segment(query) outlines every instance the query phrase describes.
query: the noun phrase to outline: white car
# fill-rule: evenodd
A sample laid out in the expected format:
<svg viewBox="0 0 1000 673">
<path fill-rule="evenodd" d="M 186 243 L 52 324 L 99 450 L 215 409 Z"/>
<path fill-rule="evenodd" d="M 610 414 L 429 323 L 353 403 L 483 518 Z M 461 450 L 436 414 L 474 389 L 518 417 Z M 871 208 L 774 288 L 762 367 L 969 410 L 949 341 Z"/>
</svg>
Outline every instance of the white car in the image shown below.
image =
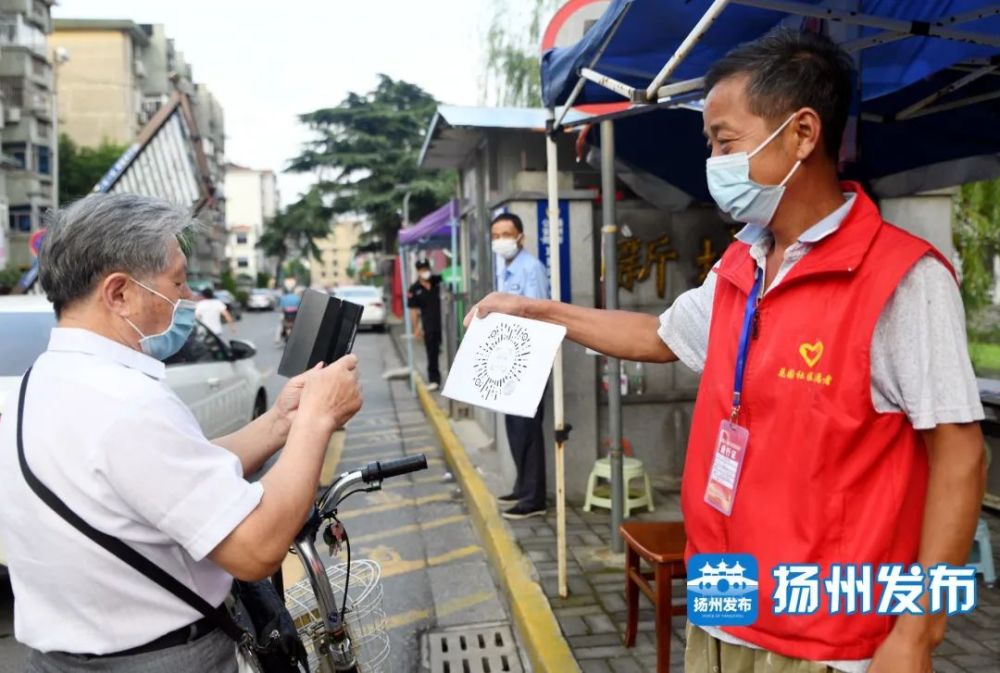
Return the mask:
<svg viewBox="0 0 1000 673">
<path fill-rule="evenodd" d="M 337 298 L 363 306 L 363 310 L 360 325 L 364 327 L 370 327 L 375 330 L 381 332 L 385 330 L 387 322 L 387 313 L 385 303 L 381 289 L 374 286 L 359 285 L 339 287 L 333 291 L 333 295 Z"/>
<path fill-rule="evenodd" d="M 250 291 L 247 301 L 247 310 L 251 310 L 274 311 L 277 305 L 277 301 L 272 291 L 265 288 L 255 288 Z"/>
<path fill-rule="evenodd" d="M 166 383 L 193 412 L 207 437 L 216 438 L 237 430 L 268 409 L 263 377 L 252 359 L 256 352 L 252 343 L 236 340 L 226 343 L 198 322 L 190 338 L 179 352 L 167 361 Z M 0 419 L 15 411 L 21 377 L 48 345 L 50 330 L 57 324 L 52 306 L 45 297 L 37 295 L 0 296 L 0 387 Z M 5 553 L 0 546 L 0 574 L 5 573 Z"/>
</svg>

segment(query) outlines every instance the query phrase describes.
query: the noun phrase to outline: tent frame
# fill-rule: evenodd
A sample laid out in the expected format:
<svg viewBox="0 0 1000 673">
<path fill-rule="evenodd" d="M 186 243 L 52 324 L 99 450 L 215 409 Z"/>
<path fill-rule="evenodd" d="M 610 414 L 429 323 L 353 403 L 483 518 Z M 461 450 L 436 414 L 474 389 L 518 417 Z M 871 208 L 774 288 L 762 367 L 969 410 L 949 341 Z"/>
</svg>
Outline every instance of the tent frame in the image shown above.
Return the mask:
<svg viewBox="0 0 1000 673">
<path fill-rule="evenodd" d="M 627 110 L 602 115 L 599 120 L 614 119 L 663 107 L 675 107 L 701 97 L 688 95 L 700 92 L 704 85 L 704 77 L 665 84 L 719 17 L 728 5 L 739 5 L 799 16 L 824 19 L 856 26 L 880 29 L 879 33 L 844 44 L 846 51 L 857 52 L 879 45 L 912 37 L 932 37 L 1000 48 L 1000 37 L 956 29 L 952 26 L 1000 15 L 1000 3 L 939 19 L 933 22 L 899 20 L 836 9 L 789 0 L 715 0 L 660 71 L 645 89 L 630 86 L 596 70 L 596 66 L 627 16 L 629 7 L 622 11 L 588 65 L 580 69 L 578 80 L 557 118 L 553 132 L 599 121 L 593 118 L 564 123 L 566 116 L 579 97 L 588 81 L 622 97 L 634 105 Z M 917 109 L 904 111 L 907 116 L 898 115 L 896 119 L 906 119 L 936 111 L 954 110 L 961 101 L 924 109 L 933 102 L 977 79 L 998 70 L 997 63 L 987 62 L 967 77 L 948 85 Z M 997 96 L 968 98 L 964 105 L 976 104 Z"/>
</svg>

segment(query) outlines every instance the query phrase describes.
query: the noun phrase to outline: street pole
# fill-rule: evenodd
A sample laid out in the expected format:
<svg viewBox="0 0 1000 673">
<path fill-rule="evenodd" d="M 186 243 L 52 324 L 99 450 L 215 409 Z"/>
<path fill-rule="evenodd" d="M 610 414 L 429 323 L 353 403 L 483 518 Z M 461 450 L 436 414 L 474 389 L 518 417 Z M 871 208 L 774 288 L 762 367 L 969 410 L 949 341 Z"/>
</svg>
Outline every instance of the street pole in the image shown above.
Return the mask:
<svg viewBox="0 0 1000 673">
<path fill-rule="evenodd" d="M 615 157 L 613 121 L 602 121 L 600 125 L 601 148 L 602 212 L 603 219 L 602 241 L 605 270 L 605 309 L 610 310 L 618 309 L 617 226 L 615 220 L 616 193 L 614 161 Z M 617 358 L 608 357 L 608 413 L 609 423 L 612 509 L 611 528 L 611 550 L 616 553 L 623 552 L 623 543 L 618 528 L 623 521 L 624 493 L 621 416 L 622 409 L 620 383 L 621 361 Z"/>
<path fill-rule="evenodd" d="M 555 357 L 553 372 L 553 393 L 554 409 L 557 524 L 557 556 L 558 594 L 562 599 L 568 596 L 567 582 L 566 516 L 565 499 L 565 446 L 569 429 L 564 420 L 563 361 L 561 346 Z M 561 301 L 561 267 L 560 250 L 561 228 L 558 193 L 558 163 L 557 144 L 552 133 L 555 116 L 553 108 L 548 113 L 548 132 L 546 136 L 547 178 L 547 216 L 548 220 L 551 297 L 554 301 Z"/>
</svg>

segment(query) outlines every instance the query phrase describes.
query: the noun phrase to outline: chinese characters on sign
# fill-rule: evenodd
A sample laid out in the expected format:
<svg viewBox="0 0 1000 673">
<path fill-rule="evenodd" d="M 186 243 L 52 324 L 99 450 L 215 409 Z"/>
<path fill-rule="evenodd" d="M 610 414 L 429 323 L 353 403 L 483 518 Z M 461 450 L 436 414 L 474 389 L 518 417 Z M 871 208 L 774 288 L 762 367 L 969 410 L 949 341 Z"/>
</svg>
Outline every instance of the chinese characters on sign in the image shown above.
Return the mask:
<svg viewBox="0 0 1000 673">
<path fill-rule="evenodd" d="M 651 241 L 643 241 L 635 237 L 622 238 L 618 244 L 619 286 L 632 292 L 636 282 L 641 283 L 650 278 L 654 265 L 656 269 L 656 282 L 657 296 L 662 299 L 666 297 L 666 280 L 667 262 L 677 260 L 678 254 L 671 246 L 669 236 L 663 235 Z"/>
<path fill-rule="evenodd" d="M 948 615 L 971 612 L 977 604 L 977 588 L 975 567 L 936 565 L 925 570 L 917 564 L 907 569 L 901 564 L 880 565 L 876 575 L 871 565 L 836 564 L 831 566 L 829 578 L 821 579 L 819 566 L 812 564 L 788 564 L 777 566 L 772 573 L 777 583 L 773 597 L 775 614 L 803 615 L 815 613 L 819 608 L 821 590 L 829 596 L 829 610 L 831 614 L 867 614 L 873 612 L 882 615 L 920 614 L 946 611 Z M 884 589 L 876 606 L 873 597 L 874 589 L 879 587 Z M 925 594 L 929 594 L 929 605 L 926 611 L 919 601 Z"/>
</svg>

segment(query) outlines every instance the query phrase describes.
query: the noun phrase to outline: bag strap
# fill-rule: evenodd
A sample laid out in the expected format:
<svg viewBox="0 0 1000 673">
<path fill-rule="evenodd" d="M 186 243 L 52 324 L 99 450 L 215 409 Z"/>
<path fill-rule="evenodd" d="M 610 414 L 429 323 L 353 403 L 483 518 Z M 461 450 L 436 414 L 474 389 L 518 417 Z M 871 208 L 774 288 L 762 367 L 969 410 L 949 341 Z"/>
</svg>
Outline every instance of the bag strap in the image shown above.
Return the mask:
<svg viewBox="0 0 1000 673">
<path fill-rule="evenodd" d="M 84 535 L 107 551 L 205 616 L 237 643 L 242 643 L 248 634 L 239 628 L 231 618 L 224 604 L 218 607 L 213 606 L 171 575 L 119 539 L 95 529 L 72 510 L 32 472 L 26 461 L 23 443 L 23 420 L 26 390 L 31 370 L 30 367 L 23 377 L 20 389 L 16 428 L 18 458 L 22 475 L 33 492 L 58 515 Z"/>
</svg>

